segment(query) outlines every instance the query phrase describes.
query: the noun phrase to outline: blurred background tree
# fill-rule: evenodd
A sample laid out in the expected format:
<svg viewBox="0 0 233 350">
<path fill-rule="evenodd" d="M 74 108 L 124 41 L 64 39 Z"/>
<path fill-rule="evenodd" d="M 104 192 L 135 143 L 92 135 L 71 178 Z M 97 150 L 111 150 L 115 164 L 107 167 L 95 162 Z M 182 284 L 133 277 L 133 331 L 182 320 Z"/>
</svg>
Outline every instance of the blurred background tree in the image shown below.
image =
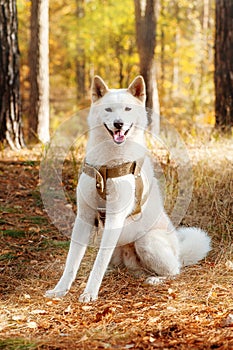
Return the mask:
<svg viewBox="0 0 233 350">
<path fill-rule="evenodd" d="M 143 77 L 146 83 L 147 93 L 146 106 L 150 109 L 156 108 L 158 116 L 159 114 L 158 92 L 157 88 L 155 68 L 155 58 L 154 60 L 156 41 L 156 32 L 158 12 L 158 1 L 154 0 L 134 0 L 135 10 L 136 37 L 136 41 L 140 60 L 139 61 L 140 73 Z"/>
<path fill-rule="evenodd" d="M 158 13 L 158 0 L 134 0 L 135 12 L 136 41 L 139 58 L 139 70 L 145 81 L 146 87 L 146 96 L 147 94 L 146 102 L 147 112 L 149 125 L 153 133 L 159 134 L 160 126 L 160 107 L 158 91 L 157 85 L 156 68 L 155 56 L 156 38 L 156 33 Z"/>
<path fill-rule="evenodd" d="M 20 81 L 19 68 L 20 70 L 19 59 L 18 34 L 18 24 L 17 17 L 16 0 L 2 0 L 0 4 L 0 142 L 7 141 L 12 149 L 19 149 L 24 146 L 23 134 L 22 131 L 21 106 Z"/>
<path fill-rule="evenodd" d="M 32 0 L 31 4 L 30 27 L 29 61 L 29 80 L 30 86 L 28 119 L 29 123 L 29 138 L 32 139 L 37 138 L 44 143 L 48 142 L 50 138 L 49 125 L 49 20 L 48 16 L 49 8 L 48 0 Z"/>
<path fill-rule="evenodd" d="M 79 109 L 89 106 L 89 90 L 91 79 L 95 73 L 102 76 L 110 86 L 115 88 L 126 87 L 135 76 L 140 73 L 140 60 L 136 37 L 134 0 L 127 0 L 120 2 L 109 0 L 50 0 L 50 39 L 49 43 L 50 51 L 50 96 L 51 130 L 66 118 Z M 188 137 L 197 135 L 202 130 L 211 130 L 215 123 L 214 103 L 215 99 L 214 84 L 214 41 L 215 19 L 215 0 L 160 0 L 156 31 L 156 46 L 154 54 L 154 61 L 156 66 L 159 98 L 161 114 L 177 127 L 180 132 Z M 30 20 L 31 2 L 27 0 L 18 0 L 19 24 L 19 35 L 21 54 L 21 79 L 24 117 L 28 115 L 29 107 L 28 51 L 29 45 L 30 31 L 29 24 Z"/>
<path fill-rule="evenodd" d="M 228 132 L 233 125 L 233 0 L 216 0 L 216 19 L 215 42 L 215 93 L 216 97 L 215 104 L 215 114 L 216 116 L 215 127 Z"/>
</svg>

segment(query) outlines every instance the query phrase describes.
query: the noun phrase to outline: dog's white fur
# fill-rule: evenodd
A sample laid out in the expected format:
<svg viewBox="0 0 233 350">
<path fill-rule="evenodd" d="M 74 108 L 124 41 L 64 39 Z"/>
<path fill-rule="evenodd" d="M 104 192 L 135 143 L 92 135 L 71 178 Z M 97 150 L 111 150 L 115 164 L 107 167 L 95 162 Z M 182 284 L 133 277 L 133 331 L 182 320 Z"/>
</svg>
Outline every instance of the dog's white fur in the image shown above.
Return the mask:
<svg viewBox="0 0 233 350">
<path fill-rule="evenodd" d="M 88 118 L 90 131 L 86 154 L 86 161 L 90 164 L 98 167 L 103 165 L 112 166 L 144 158 L 141 174 L 144 184 L 143 195 L 148 194 L 147 200 L 142 208 L 142 212 L 135 217 L 131 217 L 135 204 L 135 179 L 133 174 L 107 180 L 106 218 L 99 250 L 85 289 L 79 300 L 85 302 L 97 299 L 100 286 L 105 273 L 110 261 L 114 264 L 123 264 L 136 273 L 142 270 L 150 272 L 153 276 L 147 279 L 147 283 L 157 283 L 162 280 L 157 275 L 165 277 L 178 274 L 181 267 L 193 264 L 204 258 L 210 249 L 210 239 L 205 232 L 197 228 L 174 228 L 164 210 L 157 180 L 154 176 L 152 164 L 148 156 L 144 136 L 144 131 L 147 125 L 147 117 L 145 109 L 145 85 L 142 76 L 136 77 L 128 89 L 110 90 L 101 78 L 97 76 L 93 79 L 92 90 L 92 104 Z M 70 247 L 64 272 L 56 287 L 46 293 L 46 297 L 60 297 L 66 294 L 75 278 L 86 249 L 94 223 L 97 207 L 103 205 L 96 189 L 95 179 L 82 172 L 77 189 L 78 214 L 73 229 Z M 114 121 L 119 120 L 124 121 L 121 133 L 124 140 L 118 144 L 111 135 L 115 133 Z M 128 130 L 127 135 L 122 135 Z"/>
</svg>

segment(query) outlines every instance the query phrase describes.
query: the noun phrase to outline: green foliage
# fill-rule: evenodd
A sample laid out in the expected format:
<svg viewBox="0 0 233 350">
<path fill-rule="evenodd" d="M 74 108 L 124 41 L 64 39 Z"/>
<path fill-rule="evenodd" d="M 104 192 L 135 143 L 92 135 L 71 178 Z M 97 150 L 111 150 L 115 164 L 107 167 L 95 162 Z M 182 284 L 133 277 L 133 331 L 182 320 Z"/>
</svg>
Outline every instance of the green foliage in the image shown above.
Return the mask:
<svg viewBox="0 0 233 350">
<path fill-rule="evenodd" d="M 161 0 L 161 11 L 157 31 L 157 45 L 156 52 L 159 93 L 161 105 L 161 113 L 180 129 L 184 128 L 188 132 L 194 133 L 193 122 L 197 125 L 214 124 L 214 115 L 213 111 L 214 99 L 214 90 L 213 75 L 214 71 L 213 58 L 213 37 L 214 17 L 213 0 L 208 4 L 208 8 L 204 9 L 203 2 L 183 0 L 173 1 L 173 7 L 169 0 Z"/>
<path fill-rule="evenodd" d="M 51 68 L 52 83 L 57 81 L 59 75 L 65 84 L 71 86 L 76 83 L 76 67 L 78 52 L 82 52 L 83 58 L 85 61 L 88 88 L 90 75 L 94 73 L 102 75 L 106 79 L 111 78 L 111 83 L 117 87 L 127 83 L 133 69 L 135 74 L 137 70 L 134 68 L 138 61 L 138 57 L 136 51 L 134 21 L 134 11 L 133 2 L 129 0 L 122 2 L 116 2 L 111 0 L 105 1 L 84 1 L 82 10 L 78 11 L 75 1 L 61 1 L 50 0 L 51 11 L 50 20 L 51 33 L 50 38 Z M 120 81 L 119 75 L 123 73 L 123 81 Z"/>
<path fill-rule="evenodd" d="M 85 41 L 88 45 L 85 50 L 89 64 L 97 74 L 99 74 L 113 86 L 117 88 L 127 85 L 133 74 L 138 74 L 137 67 L 138 59 L 135 40 L 134 17 L 134 10 L 132 0 L 127 0 L 123 2 L 118 2 L 111 0 L 102 2 L 90 1 L 88 7 L 86 3 L 85 17 L 81 20 L 85 21 L 87 26 L 85 32 L 83 32 L 83 42 Z M 80 19 L 80 30 L 81 32 L 82 23 Z"/>
</svg>

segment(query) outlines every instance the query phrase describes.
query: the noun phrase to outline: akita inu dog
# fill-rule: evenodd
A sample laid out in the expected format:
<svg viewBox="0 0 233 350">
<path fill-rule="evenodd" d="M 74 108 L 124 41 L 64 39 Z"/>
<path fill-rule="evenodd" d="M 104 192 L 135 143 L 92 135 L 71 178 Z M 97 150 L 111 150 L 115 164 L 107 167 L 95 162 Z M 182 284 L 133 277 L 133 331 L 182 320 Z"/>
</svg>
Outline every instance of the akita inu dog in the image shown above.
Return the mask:
<svg viewBox="0 0 233 350">
<path fill-rule="evenodd" d="M 66 294 L 75 278 L 89 241 L 90 235 L 98 217 L 104 221 L 102 237 L 98 253 L 85 289 L 79 300 L 85 302 L 97 299 L 100 286 L 109 263 L 122 264 L 135 272 L 146 270 L 152 276 L 147 279 L 147 283 L 157 283 L 161 280 L 158 276 L 166 277 L 179 274 L 181 267 L 193 264 L 204 258 L 210 249 L 210 239 L 205 232 L 197 228 L 174 228 L 164 209 L 157 179 L 154 175 L 153 167 L 145 144 L 145 129 L 147 125 L 147 115 L 145 107 L 146 94 L 144 81 L 141 76 L 136 77 L 127 89 L 109 89 L 103 80 L 95 75 L 92 85 L 92 103 L 88 119 L 90 128 L 85 160 L 77 189 L 77 196 L 78 212 L 72 234 L 70 247 L 64 272 L 56 287 L 46 293 L 46 297 L 60 297 Z"/>
</svg>

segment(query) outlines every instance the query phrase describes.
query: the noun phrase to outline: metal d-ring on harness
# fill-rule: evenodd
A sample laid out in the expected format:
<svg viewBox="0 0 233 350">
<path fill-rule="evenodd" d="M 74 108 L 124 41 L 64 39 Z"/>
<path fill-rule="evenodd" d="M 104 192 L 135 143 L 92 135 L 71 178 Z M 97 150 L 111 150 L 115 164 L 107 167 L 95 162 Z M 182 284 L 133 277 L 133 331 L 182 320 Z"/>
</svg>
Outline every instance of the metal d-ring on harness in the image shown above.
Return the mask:
<svg viewBox="0 0 233 350">
<path fill-rule="evenodd" d="M 146 199 L 142 198 L 143 190 L 143 183 L 141 175 L 141 170 L 144 159 L 139 159 L 138 161 L 130 162 L 123 163 L 117 166 L 113 167 L 103 166 L 99 167 L 95 167 L 85 162 L 83 166 L 82 171 L 89 176 L 96 179 L 96 188 L 98 193 L 102 199 L 106 201 L 106 183 L 108 178 L 115 178 L 131 174 L 135 176 L 135 194 L 136 202 L 135 207 L 133 211 L 130 215 L 135 215 L 141 213 L 141 206 L 145 203 Z M 98 228 L 99 220 L 101 220 L 104 225 L 105 217 L 105 208 L 97 208 L 97 214 L 98 214 L 96 219 L 95 224 Z"/>
</svg>

